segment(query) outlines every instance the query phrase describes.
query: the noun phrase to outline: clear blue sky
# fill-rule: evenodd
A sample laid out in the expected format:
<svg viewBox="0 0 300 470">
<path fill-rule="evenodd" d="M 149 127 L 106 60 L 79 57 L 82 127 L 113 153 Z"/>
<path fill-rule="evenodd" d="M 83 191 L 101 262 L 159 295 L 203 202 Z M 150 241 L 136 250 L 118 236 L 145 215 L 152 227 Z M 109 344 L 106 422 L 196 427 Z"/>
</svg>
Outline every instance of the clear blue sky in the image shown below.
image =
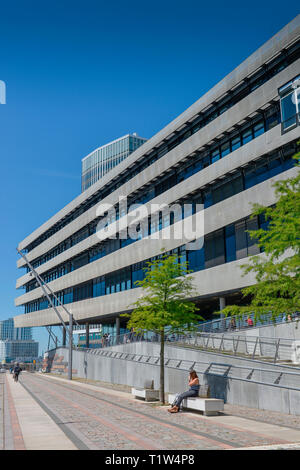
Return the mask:
<svg viewBox="0 0 300 470">
<path fill-rule="evenodd" d="M 1 2 L 0 23 L 0 80 L 5 81 L 7 88 L 7 105 L 0 105 L 1 205 L 2 209 L 0 291 L 0 320 L 23 313 L 23 309 L 14 307 L 14 298 L 23 292 L 15 290 L 16 278 L 21 274 L 16 268 L 18 243 L 80 193 L 81 159 L 95 148 L 126 133 L 135 131 L 143 137 L 151 137 L 189 106 L 298 14 L 296 2 L 288 4 L 276 1 L 227 2 L 219 1 L 210 2 L 166 0 L 124 1 L 117 0 L 110 2 L 85 0 Z M 39 329 L 34 329 L 34 337 L 41 340 L 41 350 L 46 348 L 45 335 L 41 336 Z"/>
</svg>

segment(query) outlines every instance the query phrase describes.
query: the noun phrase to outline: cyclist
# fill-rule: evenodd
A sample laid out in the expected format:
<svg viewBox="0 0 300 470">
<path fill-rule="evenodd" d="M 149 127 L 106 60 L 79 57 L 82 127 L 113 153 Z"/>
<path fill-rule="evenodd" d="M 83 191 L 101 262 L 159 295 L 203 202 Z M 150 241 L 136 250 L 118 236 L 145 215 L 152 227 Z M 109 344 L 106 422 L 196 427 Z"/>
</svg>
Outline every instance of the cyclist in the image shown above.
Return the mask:
<svg viewBox="0 0 300 470">
<path fill-rule="evenodd" d="M 22 370 L 20 366 L 19 367 L 19 363 L 16 363 L 16 364 L 13 370 L 13 377 L 16 383 L 18 381 L 18 377 L 20 373 Z"/>
</svg>

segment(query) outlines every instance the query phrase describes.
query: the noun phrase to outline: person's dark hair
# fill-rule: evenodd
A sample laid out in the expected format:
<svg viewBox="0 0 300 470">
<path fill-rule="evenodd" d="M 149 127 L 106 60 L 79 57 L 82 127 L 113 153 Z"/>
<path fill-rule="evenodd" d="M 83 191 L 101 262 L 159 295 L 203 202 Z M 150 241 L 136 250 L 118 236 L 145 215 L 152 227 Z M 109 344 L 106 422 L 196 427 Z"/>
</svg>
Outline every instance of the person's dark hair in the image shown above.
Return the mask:
<svg viewBox="0 0 300 470">
<path fill-rule="evenodd" d="M 191 371 L 190 374 L 191 379 L 199 378 L 198 377 L 198 376 L 196 372 L 197 371 Z"/>
</svg>

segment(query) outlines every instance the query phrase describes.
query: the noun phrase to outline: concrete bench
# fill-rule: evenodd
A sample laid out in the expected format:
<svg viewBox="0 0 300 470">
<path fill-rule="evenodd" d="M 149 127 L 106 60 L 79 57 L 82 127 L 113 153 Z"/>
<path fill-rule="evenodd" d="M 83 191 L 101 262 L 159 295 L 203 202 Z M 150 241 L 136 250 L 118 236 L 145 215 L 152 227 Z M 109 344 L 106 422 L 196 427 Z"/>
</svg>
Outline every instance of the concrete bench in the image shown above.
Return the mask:
<svg viewBox="0 0 300 470">
<path fill-rule="evenodd" d="M 219 414 L 217 413 L 224 410 L 224 401 L 221 399 L 210 398 L 194 397 L 189 397 L 182 400 L 182 405 L 184 408 L 191 409 L 199 411 L 203 411 L 204 416 L 213 416 Z M 168 394 L 168 400 L 171 405 L 174 402 L 176 394 Z"/>
<path fill-rule="evenodd" d="M 152 401 L 159 400 L 159 390 L 154 390 L 153 385 L 153 381 L 145 381 L 144 386 L 144 388 L 133 387 L 131 393 L 136 397 L 145 399 L 145 401 Z"/>
</svg>

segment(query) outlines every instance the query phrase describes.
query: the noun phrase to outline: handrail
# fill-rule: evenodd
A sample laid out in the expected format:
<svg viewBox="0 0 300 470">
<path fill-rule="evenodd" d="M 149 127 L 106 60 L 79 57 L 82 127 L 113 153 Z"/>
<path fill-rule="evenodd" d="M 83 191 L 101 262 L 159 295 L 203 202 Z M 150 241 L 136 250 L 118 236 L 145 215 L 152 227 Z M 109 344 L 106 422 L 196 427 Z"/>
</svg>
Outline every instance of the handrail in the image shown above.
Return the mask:
<svg viewBox="0 0 300 470">
<path fill-rule="evenodd" d="M 249 328 L 265 327 L 274 324 L 270 314 L 265 314 L 262 323 L 262 321 L 258 321 L 251 327 L 245 324 L 247 318 L 250 316 L 254 323 L 254 314 L 250 315 L 244 315 L 241 319 L 235 316 L 224 318 L 220 318 L 200 323 L 197 326 L 198 332 L 207 333 L 231 333 L 239 331 L 249 331 Z M 109 335 L 109 340 L 103 340 L 100 347 L 105 347 L 128 342 L 132 342 L 133 336 L 138 336 L 134 333 L 128 332 L 121 335 Z M 285 314 L 277 316 L 275 324 L 287 323 L 284 318 Z M 155 333 L 143 331 L 145 332 L 139 334 L 147 338 L 152 337 Z M 298 313 L 296 312 L 293 317 L 293 321 L 298 321 Z M 230 326 L 233 318 L 236 326 L 234 329 Z M 165 336 L 169 336 L 167 332 Z"/>
<path fill-rule="evenodd" d="M 231 379 L 254 383 L 292 390 L 300 391 L 300 372 L 288 371 L 283 370 L 278 365 L 276 369 L 237 365 L 212 362 L 187 360 L 167 357 L 165 367 L 172 369 L 183 370 L 187 371 L 192 369 L 205 376 L 217 376 L 226 379 Z M 86 349 L 85 352 L 112 359 L 123 360 L 151 365 L 159 366 L 161 357 L 153 355 L 146 355 L 136 354 L 119 351 L 115 351 L 120 357 L 112 357 L 107 355 L 108 351 L 91 349 Z M 262 380 L 262 375 L 268 376 L 273 376 L 273 381 Z M 288 381 L 293 382 L 292 379 L 297 379 L 297 383 L 282 384 L 283 381 Z M 220 373 L 214 372 L 214 368 L 218 368 Z M 260 378 L 260 380 L 255 380 L 256 373 Z M 169 364 L 173 362 L 174 365 Z M 243 376 L 243 371 L 245 376 Z"/>
<path fill-rule="evenodd" d="M 246 335 L 241 332 L 233 333 L 210 333 L 197 331 L 184 334 L 179 334 L 165 335 L 165 340 L 166 344 L 195 348 L 213 349 L 221 353 L 225 351 L 231 351 L 235 355 L 240 354 L 247 355 L 253 359 L 256 357 L 264 357 L 276 363 L 279 360 L 291 360 L 291 355 L 293 351 L 293 344 L 295 340 L 290 338 L 272 337 Z M 90 349 L 99 350 L 107 350 L 107 348 L 143 341 L 155 343 L 160 341 L 160 337 L 151 332 L 144 332 L 137 334 L 131 333 L 130 335 L 126 334 L 108 337 L 102 344 Z M 87 349 L 83 347 L 78 347 L 78 349 Z"/>
</svg>

